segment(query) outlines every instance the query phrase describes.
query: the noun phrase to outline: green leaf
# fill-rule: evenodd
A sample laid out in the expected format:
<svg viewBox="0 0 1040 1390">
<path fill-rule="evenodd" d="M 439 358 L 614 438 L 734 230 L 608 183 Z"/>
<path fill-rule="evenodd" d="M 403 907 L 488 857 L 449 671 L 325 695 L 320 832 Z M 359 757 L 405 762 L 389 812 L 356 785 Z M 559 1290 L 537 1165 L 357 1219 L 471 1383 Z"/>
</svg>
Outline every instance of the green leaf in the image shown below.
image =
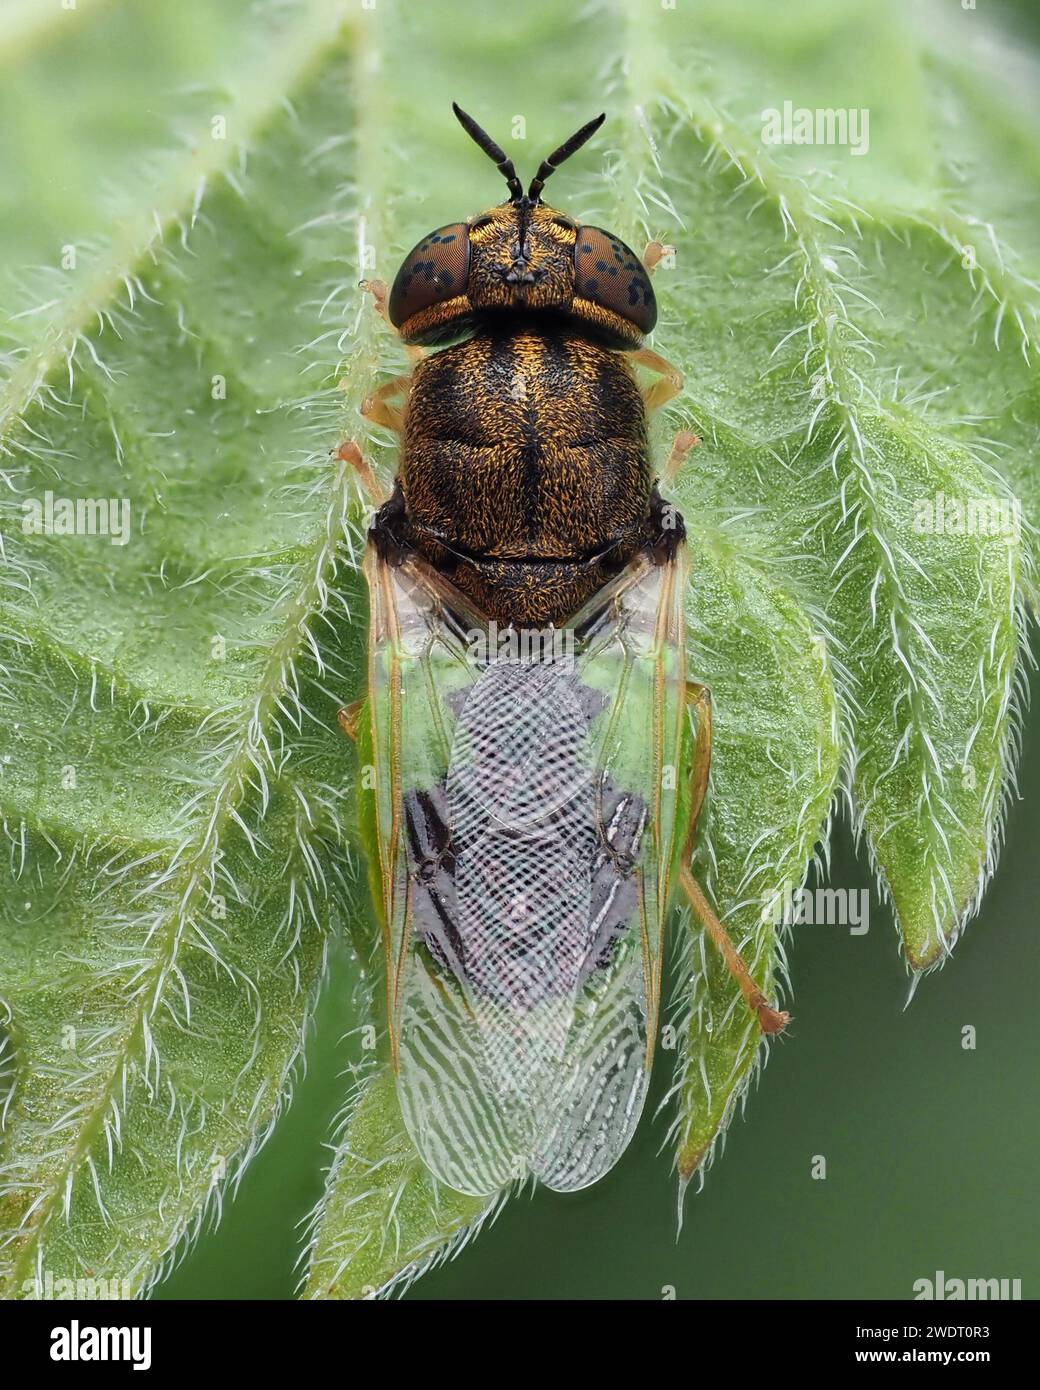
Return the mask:
<svg viewBox="0 0 1040 1390">
<path fill-rule="evenodd" d="M 909 963 L 917 971 L 941 962 L 974 911 L 994 862 L 1015 752 L 1023 604 L 1032 590 L 1026 536 L 1010 481 L 1024 468 L 1016 453 L 1024 418 L 1037 422 L 1024 396 L 1031 373 L 1029 331 L 1039 300 L 1025 298 L 1001 351 L 1005 295 L 1026 295 L 1022 277 L 989 278 L 1013 258 L 993 228 L 967 271 L 950 250 L 950 232 L 969 189 L 945 190 L 946 167 L 908 185 L 905 165 L 918 169 L 930 152 L 914 145 L 929 39 L 903 32 L 894 16 L 870 22 L 889 62 L 910 49 L 916 72 L 896 89 L 883 69 L 861 71 L 862 13 L 834 7 L 794 28 L 750 30 L 723 85 L 727 102 L 740 108 L 750 76 L 757 82 L 756 110 L 741 120 L 726 112 L 704 83 L 690 79 L 673 44 L 671 73 L 660 82 L 660 191 L 672 206 L 697 209 L 689 229 L 676 228 L 679 298 L 711 284 L 695 337 L 680 354 L 692 377 L 692 423 L 719 446 L 720 463 L 703 478 L 705 505 L 725 511 L 739 497 L 771 556 L 786 559 L 791 582 L 824 614 L 843 676 L 839 692 L 848 729 L 848 793 L 884 890 L 891 895 Z M 857 177 L 869 160 L 815 145 L 812 160 L 826 170 L 804 168 L 806 147 L 763 144 L 751 124 L 797 91 L 799 106 L 812 107 L 834 89 L 853 94 L 876 115 L 870 173 Z M 963 509 L 991 506 L 1002 524 L 994 535 L 945 524 L 947 499 Z M 724 41 L 729 22 L 709 7 L 697 48 Z M 1013 409 L 1017 433 L 993 443 L 992 416 Z M 825 74 L 807 56 L 824 38 L 832 55 Z M 972 415 L 961 383 L 965 355 L 972 358 Z"/>
<path fill-rule="evenodd" d="M 115 1279 L 123 1291 L 145 1290 L 236 1180 L 284 1107 L 323 969 L 328 933 L 346 904 L 351 852 L 342 821 L 353 764 L 333 721 L 338 695 L 351 691 L 362 638 L 349 621 L 358 584 L 338 564 L 355 483 L 327 457 L 338 428 L 336 323 L 320 307 L 341 286 L 350 150 L 328 144 L 343 118 L 346 50 L 331 5 L 311 4 L 256 27 L 249 7 L 237 6 L 234 36 L 206 5 L 192 5 L 201 53 L 215 29 L 223 55 L 237 54 L 224 86 L 193 105 L 193 142 L 158 159 L 153 179 L 128 178 L 121 218 L 64 271 L 48 271 L 49 299 L 28 317 L 7 319 L 11 368 L 0 390 L 5 479 L 3 835 L 15 885 L 5 894 L 0 993 L 14 1076 L 2 1132 L 0 1277 L 9 1296 L 39 1294 L 47 1277 Z M 162 52 L 171 20 L 140 6 L 78 20 L 91 57 L 79 127 L 119 113 L 125 42 Z M 23 502 L 68 496 L 130 503 L 130 527 L 121 537 L 23 533 Z M 74 58 L 56 19 L 30 56 L 36 82 L 62 92 L 62 71 Z M 215 139 L 209 110 L 226 117 L 227 139 Z M 24 95 L 4 87 L 5 121 Z M 73 228 L 49 241 L 51 252 L 76 241 Z M 77 136 L 93 152 L 97 128 Z"/>
<path fill-rule="evenodd" d="M 693 560 L 688 609 L 690 668 L 694 678 L 710 672 L 714 711 L 713 770 L 695 866 L 710 890 L 726 927 L 768 998 L 776 999 L 786 981 L 782 920 L 785 889 L 793 894 L 801 885 L 831 803 L 841 760 L 840 717 L 824 638 L 804 609 L 748 550 L 741 553 L 731 537 L 694 522 L 689 531 Z M 678 1107 L 672 1125 L 682 1187 L 709 1160 L 715 1142 L 766 1053 L 766 1040 L 715 947 L 695 920 L 691 949 L 685 951 L 680 976 L 679 1065 L 674 1092 Z M 691 471 L 678 501 L 694 516 L 696 486 Z"/>
<path fill-rule="evenodd" d="M 0 803 L 13 878 L 0 925 L 0 1278 L 7 1293 L 33 1295 L 40 1275 L 113 1277 L 147 1290 L 246 1167 L 288 1096 L 332 933 L 349 932 L 366 955 L 372 916 L 353 836 L 355 757 L 334 726 L 335 707 L 362 692 L 365 596 L 354 568 L 362 518 L 353 483 L 327 451 L 359 428 L 356 405 L 405 358 L 354 288 L 363 275 L 389 276 L 418 236 L 500 198 L 491 168 L 449 119 L 452 97 L 474 111 L 526 169 L 601 106 L 611 119 L 549 188 L 560 205 L 639 244 L 653 235 L 678 247 L 676 267 L 659 270 L 656 349 L 682 366 L 687 388 L 653 430 L 660 459 L 680 426 L 703 436 L 676 491 L 691 536 L 690 672 L 714 690 L 716 759 L 697 868 L 765 987 L 783 984 L 782 943 L 761 902 L 779 883 L 801 884 L 838 778 L 917 971 L 945 960 L 992 871 L 1015 762 L 1025 604 L 1035 599 L 1040 401 L 1036 369 L 1040 234 L 1030 196 L 1040 161 L 1033 66 L 1012 60 L 980 11 L 842 0 L 703 0 L 670 8 L 628 0 L 576 9 L 548 0 L 488 12 L 481 3 L 341 9 L 335 2 L 80 0 L 76 8 L 9 5 L 1 34 L 0 407 L 4 747 Z M 478 1229 L 489 1212 L 433 1187 L 404 1140 L 388 1076 L 377 1072 L 351 1106 L 313 1233 L 307 1294 L 350 1297 L 400 1284 Z M 764 1054 L 696 925 L 680 980 L 676 1136 L 684 1179 L 703 1163 Z M 23 533 L 23 500 L 46 496 L 130 501 L 131 540 Z M 763 110 L 867 108 L 870 147 L 764 142 Z M 992 536 L 935 523 L 938 502 L 1022 504 L 1022 525 Z M 397 441 L 374 430 L 365 447 L 389 477 Z"/>
<path fill-rule="evenodd" d="M 461 1194 L 441 1186 L 428 1172 L 403 1128 L 392 1070 L 386 1065 L 364 1083 L 348 1108 L 325 1196 L 313 1216 L 304 1297 L 320 1299 L 372 1298 L 403 1290 L 436 1262 L 452 1256 L 498 1212 L 500 1203 Z"/>
</svg>

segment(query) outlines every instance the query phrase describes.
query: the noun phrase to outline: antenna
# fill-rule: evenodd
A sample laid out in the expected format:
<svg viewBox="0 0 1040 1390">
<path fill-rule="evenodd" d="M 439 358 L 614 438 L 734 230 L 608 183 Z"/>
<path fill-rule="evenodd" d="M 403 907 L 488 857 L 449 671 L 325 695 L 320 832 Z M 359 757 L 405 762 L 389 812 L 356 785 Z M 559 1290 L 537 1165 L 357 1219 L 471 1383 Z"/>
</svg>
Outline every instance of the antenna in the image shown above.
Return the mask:
<svg viewBox="0 0 1040 1390">
<path fill-rule="evenodd" d="M 523 200 L 523 190 L 512 161 L 486 131 L 461 109 L 457 103 L 453 101 L 452 106 L 454 113 L 465 131 L 496 165 L 507 182 L 512 202 L 519 202 Z"/>
<path fill-rule="evenodd" d="M 545 182 L 558 166 L 572 155 L 586 143 L 605 120 L 605 112 L 601 114 L 583 126 L 548 156 L 541 164 L 528 190 L 527 199 L 533 203 L 538 202 Z"/>
</svg>

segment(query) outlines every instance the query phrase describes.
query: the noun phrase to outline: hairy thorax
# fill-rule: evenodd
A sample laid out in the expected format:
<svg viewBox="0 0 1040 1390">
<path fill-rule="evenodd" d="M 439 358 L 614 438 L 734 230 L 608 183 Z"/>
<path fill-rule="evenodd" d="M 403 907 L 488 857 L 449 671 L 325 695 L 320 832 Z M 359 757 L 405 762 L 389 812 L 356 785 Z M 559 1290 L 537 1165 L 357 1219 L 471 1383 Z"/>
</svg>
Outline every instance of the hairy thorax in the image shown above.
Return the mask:
<svg viewBox="0 0 1040 1390">
<path fill-rule="evenodd" d="M 400 473 L 404 537 L 499 622 L 562 621 L 651 538 L 651 476 L 642 397 L 625 358 L 565 327 L 509 321 L 432 355 L 416 368 L 410 395 Z"/>
</svg>

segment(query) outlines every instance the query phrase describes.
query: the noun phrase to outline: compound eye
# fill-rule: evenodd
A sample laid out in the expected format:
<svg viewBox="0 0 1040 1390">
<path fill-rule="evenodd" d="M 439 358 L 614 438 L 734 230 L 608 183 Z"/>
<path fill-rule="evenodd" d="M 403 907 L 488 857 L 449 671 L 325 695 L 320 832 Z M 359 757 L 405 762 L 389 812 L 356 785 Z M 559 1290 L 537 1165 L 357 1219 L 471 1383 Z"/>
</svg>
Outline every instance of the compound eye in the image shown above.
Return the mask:
<svg viewBox="0 0 1040 1390">
<path fill-rule="evenodd" d="M 616 236 L 600 228 L 581 225 L 577 233 L 574 256 L 575 274 L 575 295 L 592 301 L 624 318 L 645 334 L 651 332 L 657 320 L 656 301 L 647 271 L 639 257 Z"/>
<path fill-rule="evenodd" d="M 416 314 L 432 305 L 463 295 L 467 289 L 470 249 L 466 224 L 456 223 L 442 227 L 430 233 L 417 244 L 406 258 L 396 276 L 389 297 L 389 315 L 393 326 L 399 327 Z"/>
</svg>

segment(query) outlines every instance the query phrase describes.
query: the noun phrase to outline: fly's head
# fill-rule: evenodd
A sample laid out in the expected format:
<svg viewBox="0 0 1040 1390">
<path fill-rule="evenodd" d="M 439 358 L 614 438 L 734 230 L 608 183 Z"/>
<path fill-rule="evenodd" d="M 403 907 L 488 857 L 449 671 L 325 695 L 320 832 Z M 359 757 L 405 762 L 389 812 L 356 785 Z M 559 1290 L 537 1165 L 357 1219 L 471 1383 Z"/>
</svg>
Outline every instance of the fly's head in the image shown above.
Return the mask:
<svg viewBox="0 0 1040 1390">
<path fill-rule="evenodd" d="M 656 304 L 646 268 L 628 245 L 607 230 L 581 224 L 541 201 L 541 191 L 551 172 L 590 138 L 605 118 L 601 115 L 583 127 L 542 162 L 526 193 L 506 153 L 457 105 L 453 109 L 464 128 L 496 164 L 508 183 L 510 200 L 467 221 L 446 225 L 427 235 L 406 258 L 394 282 L 389 299 L 389 317 L 407 342 L 433 344 L 461 335 L 479 321 L 495 315 L 549 312 L 577 322 L 612 347 L 637 348 L 656 322 Z"/>
<path fill-rule="evenodd" d="M 576 223 L 542 203 L 532 203 L 525 199 L 487 210 L 468 223 L 470 249 L 469 298 L 474 310 L 569 308 L 574 292 L 574 251 Z"/>
</svg>

